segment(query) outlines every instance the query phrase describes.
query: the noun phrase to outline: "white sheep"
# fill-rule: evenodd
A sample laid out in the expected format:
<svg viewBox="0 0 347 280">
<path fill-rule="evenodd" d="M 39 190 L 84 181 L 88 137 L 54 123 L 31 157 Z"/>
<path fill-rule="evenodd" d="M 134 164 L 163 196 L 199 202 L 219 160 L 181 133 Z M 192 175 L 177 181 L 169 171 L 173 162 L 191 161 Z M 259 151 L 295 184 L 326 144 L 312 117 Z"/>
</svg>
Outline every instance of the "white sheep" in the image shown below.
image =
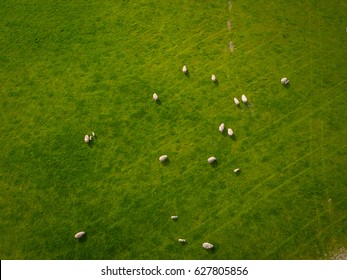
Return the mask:
<svg viewBox="0 0 347 280">
<path fill-rule="evenodd" d="M 211 76 L 211 80 L 214 82 L 218 81 L 217 80 L 216 76 L 214 74 Z"/>
<path fill-rule="evenodd" d="M 163 155 L 159 157 L 159 161 L 163 162 L 168 159 L 168 156 L 167 155 Z"/>
<path fill-rule="evenodd" d="M 178 218 L 178 216 L 171 216 L 172 221 L 173 220 L 177 220 Z"/>
<path fill-rule="evenodd" d="M 87 135 L 85 135 L 84 139 L 85 143 L 88 143 L 90 140 L 89 136 Z"/>
<path fill-rule="evenodd" d="M 77 233 L 76 232 L 75 237 L 77 239 L 81 239 L 79 238 L 83 237 L 86 233 L 82 231 Z"/>
<path fill-rule="evenodd" d="M 240 168 L 236 168 L 236 170 L 235 168 L 233 172 L 236 174 L 240 172 Z"/>
<path fill-rule="evenodd" d="M 202 244 L 202 247 L 207 250 L 210 249 L 212 249 L 214 247 L 213 244 L 206 242 Z"/>
<path fill-rule="evenodd" d="M 89 141 L 92 141 L 93 137 L 91 136 L 89 136 Z"/>
<path fill-rule="evenodd" d="M 182 71 L 185 75 L 186 74 L 188 70 L 186 66 L 183 66 Z"/>
<path fill-rule="evenodd" d="M 244 95 L 242 95 L 242 100 L 246 105 L 248 102 L 248 100 L 246 96 Z"/>
<path fill-rule="evenodd" d="M 153 93 L 153 98 L 156 102 L 159 98 L 157 94 L 158 93 Z"/>
<path fill-rule="evenodd" d="M 287 85 L 289 82 L 288 78 L 285 77 L 281 79 L 281 84 L 283 85 Z"/>
<path fill-rule="evenodd" d="M 95 137 L 95 132 L 92 132 L 92 136 Z"/>
<path fill-rule="evenodd" d="M 239 100 L 235 97 L 234 99 L 234 103 L 238 106 L 240 104 Z"/>
<path fill-rule="evenodd" d="M 228 128 L 228 134 L 230 137 L 233 136 L 234 133 L 232 129 L 230 128 Z"/>
<path fill-rule="evenodd" d="M 225 126 L 225 125 L 223 122 L 221 125 L 220 123 L 219 130 L 222 134 L 223 133 Z"/>
<path fill-rule="evenodd" d="M 208 158 L 208 163 L 210 163 L 210 164 L 217 160 L 216 157 L 212 157 L 214 156 Z"/>
<path fill-rule="evenodd" d="M 186 243 L 186 239 L 179 239 L 177 240 L 181 243 Z"/>
</svg>

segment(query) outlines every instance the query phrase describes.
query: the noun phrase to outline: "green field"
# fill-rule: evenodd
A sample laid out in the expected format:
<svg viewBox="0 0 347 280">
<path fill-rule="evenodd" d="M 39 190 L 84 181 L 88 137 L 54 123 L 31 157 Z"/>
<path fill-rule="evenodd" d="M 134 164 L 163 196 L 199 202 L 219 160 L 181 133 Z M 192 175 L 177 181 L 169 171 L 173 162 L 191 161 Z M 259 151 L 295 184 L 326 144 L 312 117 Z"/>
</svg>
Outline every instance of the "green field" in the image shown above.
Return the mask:
<svg viewBox="0 0 347 280">
<path fill-rule="evenodd" d="M 339 0 L 257 1 L 176 0 L 172 1 L 136 0 L 1 0 L 0 5 L 0 155 L 0 259 L 7 259 L 330 259 L 346 258 L 347 250 L 347 112 L 346 108 L 347 70 L 347 3 Z M 217 130 L 222 121 L 236 133 L 233 139 Z M 235 107 L 233 97 L 240 99 L 243 93 L 249 98 L 250 106 Z M 83 137 L 94 130 L 97 136 L 90 145 L 84 143 Z M 206 251 L 200 246 L 205 241 L 215 244 L 214 250 Z M 78 240 L 73 237 L 77 231 L 87 231 L 85 238 Z M 279 81 L 283 77 L 289 77 L 290 85 L 284 88 Z M 161 164 L 158 159 L 163 154 L 169 155 L 169 162 Z M 206 159 L 216 155 L 218 164 L 209 165 Z M 180 69 L 186 64 L 190 73 L 186 77 Z M 151 95 L 158 92 L 161 102 L 154 102 Z M 211 74 L 217 75 L 218 85 L 211 81 Z M 186 238 L 187 244 L 179 244 L 177 238 Z M 232 172 L 237 167 L 242 169 L 238 176 Z M 178 221 L 171 221 L 170 215 L 178 215 Z M 230 40 L 234 46 L 233 53 L 229 49 Z"/>
</svg>

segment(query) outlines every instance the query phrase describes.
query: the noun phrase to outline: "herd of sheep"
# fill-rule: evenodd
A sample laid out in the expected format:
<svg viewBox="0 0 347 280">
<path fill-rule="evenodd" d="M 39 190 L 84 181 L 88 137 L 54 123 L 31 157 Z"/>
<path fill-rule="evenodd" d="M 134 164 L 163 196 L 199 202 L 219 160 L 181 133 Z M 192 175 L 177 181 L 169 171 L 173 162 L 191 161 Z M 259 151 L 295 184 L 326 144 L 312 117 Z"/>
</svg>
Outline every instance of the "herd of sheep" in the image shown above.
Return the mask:
<svg viewBox="0 0 347 280">
<path fill-rule="evenodd" d="M 89 143 L 91 141 L 95 138 L 95 134 L 96 133 L 92 132 L 92 135 L 85 135 L 84 139 L 85 143 Z M 203 242 L 202 247 L 207 250 L 213 249 L 214 245 L 208 242 Z M 82 231 L 75 234 L 75 239 L 79 239 L 85 236 L 86 232 Z M 162 155 L 159 157 L 159 161 L 163 163 L 164 162 L 168 160 L 168 155 Z M 248 100 L 244 93 L 241 97 L 242 102 L 246 105 L 249 106 Z M 285 77 L 280 80 L 282 85 L 286 86 L 289 82 L 288 78 Z M 212 156 L 207 159 L 207 160 L 210 165 L 218 159 L 214 156 Z M 221 123 L 219 127 L 219 132 L 223 133 L 225 129 L 225 124 Z M 229 128 L 227 129 L 227 133 L 231 138 L 234 134 L 233 129 Z M 158 101 L 159 97 L 157 93 L 153 93 L 152 97 L 154 101 Z M 215 83 L 218 81 L 216 76 L 214 73 L 211 77 L 211 80 Z M 240 104 L 239 100 L 235 97 L 234 98 L 234 102 L 236 106 L 240 106 Z M 182 71 L 185 74 L 189 73 L 188 72 L 188 68 L 185 66 L 183 66 Z M 186 239 L 179 238 L 178 241 L 183 244 L 187 242 Z M 232 171 L 236 174 L 240 172 L 242 170 L 239 168 L 237 168 Z M 177 220 L 179 216 L 171 216 L 172 221 L 173 220 Z"/>
</svg>

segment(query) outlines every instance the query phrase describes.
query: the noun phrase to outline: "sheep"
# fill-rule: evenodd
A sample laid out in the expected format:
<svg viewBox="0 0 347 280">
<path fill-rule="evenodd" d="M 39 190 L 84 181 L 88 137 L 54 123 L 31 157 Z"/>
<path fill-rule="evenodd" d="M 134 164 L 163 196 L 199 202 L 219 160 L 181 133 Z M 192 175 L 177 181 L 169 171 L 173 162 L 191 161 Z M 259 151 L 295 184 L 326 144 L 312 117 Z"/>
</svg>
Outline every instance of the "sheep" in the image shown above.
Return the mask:
<svg viewBox="0 0 347 280">
<path fill-rule="evenodd" d="M 202 244 L 202 247 L 207 250 L 210 249 L 212 249 L 214 247 L 213 244 L 206 242 Z"/>
<path fill-rule="evenodd" d="M 155 101 L 159 100 L 159 98 L 157 94 L 158 93 L 153 93 L 153 98 Z"/>
<path fill-rule="evenodd" d="M 91 136 L 89 136 L 89 141 L 92 141 L 93 137 Z"/>
<path fill-rule="evenodd" d="M 236 168 L 236 170 L 235 168 L 233 172 L 236 174 L 240 172 L 241 171 L 240 168 Z"/>
<path fill-rule="evenodd" d="M 188 70 L 186 66 L 183 66 L 182 71 L 185 75 L 186 74 Z"/>
<path fill-rule="evenodd" d="M 216 76 L 214 74 L 211 76 L 211 80 L 214 82 L 218 81 L 217 80 Z"/>
<path fill-rule="evenodd" d="M 181 239 L 181 238 L 177 240 L 181 243 L 186 243 L 186 239 Z"/>
<path fill-rule="evenodd" d="M 216 157 L 209 157 L 208 159 L 208 163 L 210 163 L 210 164 L 217 160 Z"/>
<path fill-rule="evenodd" d="M 168 159 L 168 156 L 167 155 L 163 155 L 159 157 L 159 161 L 163 162 Z"/>
<path fill-rule="evenodd" d="M 248 100 L 246 96 L 244 95 L 242 95 L 242 100 L 246 105 L 248 102 Z"/>
<path fill-rule="evenodd" d="M 172 221 L 173 220 L 177 220 L 178 218 L 178 216 L 171 216 Z"/>
<path fill-rule="evenodd" d="M 234 133 L 232 129 L 230 128 L 228 128 L 228 134 L 230 137 L 233 136 Z"/>
<path fill-rule="evenodd" d="M 234 102 L 236 105 L 237 106 L 241 103 L 239 101 L 235 96 L 234 101 Z"/>
<path fill-rule="evenodd" d="M 89 136 L 87 135 L 85 135 L 84 139 L 85 143 L 88 143 L 90 140 Z"/>
<path fill-rule="evenodd" d="M 86 233 L 82 231 L 80 232 L 79 232 L 75 234 L 75 238 L 78 239 L 82 238 Z"/>
<path fill-rule="evenodd" d="M 220 123 L 219 130 L 222 134 L 223 133 L 225 126 L 225 125 L 223 122 L 221 125 Z"/>
<path fill-rule="evenodd" d="M 92 136 L 95 137 L 95 132 L 92 132 Z"/>
<path fill-rule="evenodd" d="M 287 85 L 289 82 L 288 78 L 285 77 L 281 79 L 281 84 L 283 85 Z"/>
</svg>

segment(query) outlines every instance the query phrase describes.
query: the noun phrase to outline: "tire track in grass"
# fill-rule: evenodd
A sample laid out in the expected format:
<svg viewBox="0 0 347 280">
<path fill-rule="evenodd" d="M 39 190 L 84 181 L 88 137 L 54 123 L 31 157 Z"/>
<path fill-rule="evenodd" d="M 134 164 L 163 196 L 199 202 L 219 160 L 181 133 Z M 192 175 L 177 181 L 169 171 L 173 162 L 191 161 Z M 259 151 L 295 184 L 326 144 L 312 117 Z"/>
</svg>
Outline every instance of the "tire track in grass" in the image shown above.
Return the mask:
<svg viewBox="0 0 347 280">
<path fill-rule="evenodd" d="M 246 155 L 246 154 L 251 153 L 255 150 L 260 146 L 263 145 L 259 142 L 258 142 L 254 144 L 253 144 L 251 148 L 248 149 L 244 152 L 238 154 L 237 156 L 240 157 Z M 293 165 L 298 161 L 299 161 L 303 158 L 311 154 L 311 152 L 309 152 L 296 160 L 296 161 L 291 163 L 291 165 Z M 330 145 L 329 144 L 334 142 L 337 138 L 336 137 L 332 139 L 329 142 L 324 144 L 324 146 Z M 277 146 L 273 146 L 273 148 L 276 147 L 282 143 L 278 141 Z M 312 152 L 316 152 L 316 149 L 315 151 Z"/>
<path fill-rule="evenodd" d="M 308 40 L 309 44 L 309 51 L 310 49 L 309 56 L 310 66 L 309 70 L 310 80 L 311 81 L 309 89 L 311 93 L 313 90 L 314 73 L 313 70 L 313 56 L 314 46 L 317 42 L 313 40 Z M 309 123 L 310 133 L 309 148 L 311 152 L 314 141 L 314 137 L 313 118 L 311 117 Z M 312 99 L 312 95 L 310 93 L 308 103 L 309 103 L 310 113 L 309 115 L 312 116 L 314 111 L 315 112 L 318 110 L 313 110 L 314 104 Z M 308 14 L 308 18 L 309 26 L 310 30 L 315 30 L 311 27 L 313 27 L 312 20 L 312 15 L 309 11 Z M 311 156 L 309 163 L 311 168 L 313 169 L 314 162 L 314 158 L 312 157 Z M 316 224 L 317 222 L 319 228 L 321 225 L 320 215 L 317 215 Z M 320 202 L 315 199 L 314 201 L 315 205 L 315 209 L 319 209 L 319 203 Z M 320 140 L 320 144 L 318 148 L 318 152 L 322 153 L 322 144 Z M 315 175 L 314 172 L 311 172 L 311 180 L 313 183 Z M 321 162 L 324 166 L 324 157 L 322 158 L 321 156 L 321 159 L 320 164 Z M 328 107 L 331 103 L 330 101 L 325 107 Z M 320 86 L 320 89 L 322 89 L 322 86 Z M 317 129 L 317 127 L 314 128 Z M 320 46 L 320 41 L 319 44 Z M 322 80 L 321 78 L 320 81 Z"/>
<path fill-rule="evenodd" d="M 311 83 L 309 88 L 310 92 L 312 92 L 312 88 L 313 74 L 312 67 L 313 63 L 312 52 L 313 50 L 311 42 L 309 42 L 309 59 L 310 63 L 309 74 Z M 310 135 L 309 140 L 309 151 L 312 151 L 313 139 L 312 119 L 312 118 L 313 117 L 309 118 L 309 131 Z M 312 105 L 312 95 L 310 94 L 308 99 L 309 111 L 310 112 L 308 116 L 312 116 L 312 110 L 313 112 Z M 308 19 L 310 30 L 312 26 L 311 22 L 311 14 L 309 9 L 308 14 Z M 309 166 L 312 170 L 313 163 L 313 159 L 314 158 L 310 157 L 309 162 Z M 314 180 L 314 172 L 310 172 L 311 178 L 312 183 Z"/>
<path fill-rule="evenodd" d="M 215 230 L 207 232 L 210 237 L 211 236 L 215 235 L 215 233 L 223 231 L 224 229 L 225 228 L 233 224 L 237 220 L 241 218 L 241 216 L 247 213 L 252 209 L 254 208 L 254 206 L 258 204 L 271 195 L 280 189 L 292 180 L 298 177 L 310 169 L 308 168 L 304 170 L 288 179 L 269 193 L 265 194 L 265 195 L 258 199 L 253 203 L 252 202 L 252 207 L 248 207 L 242 210 L 243 211 L 238 211 L 236 215 L 231 219 L 229 219 L 227 223 L 220 227 L 216 228 L 215 229 Z M 205 224 L 209 224 L 209 220 L 212 220 L 216 218 L 214 217 L 209 218 L 211 219 L 207 219 L 203 221 L 202 220 L 201 227 Z M 222 215 L 229 210 L 229 208 L 225 209 L 224 207 L 224 209 L 218 212 L 217 211 L 218 215 Z M 187 232 L 187 236 L 191 234 L 195 231 L 195 228 L 192 228 L 191 230 Z"/>
<path fill-rule="evenodd" d="M 326 52 L 325 52 L 323 57 L 322 56 L 317 57 L 316 59 L 312 59 L 312 60 L 306 63 L 302 63 L 302 62 L 306 60 L 304 59 L 306 56 L 307 55 L 303 54 L 297 57 L 296 59 L 287 61 L 287 63 L 283 65 L 280 69 L 282 69 L 295 68 L 296 72 L 299 72 L 299 70 L 303 70 L 305 67 L 309 66 L 313 63 L 321 61 L 322 59 L 323 58 L 325 59 L 330 57 L 331 55 L 330 53 Z M 296 65 L 298 63 L 296 62 L 300 62 L 300 64 L 299 65 Z M 296 66 L 294 67 L 293 67 L 295 64 Z M 287 67 L 289 66 L 293 66 L 291 67 Z"/>
<path fill-rule="evenodd" d="M 320 155 L 323 173 L 324 174 L 323 179 L 324 185 L 326 185 L 326 164 L 325 155 L 324 153 L 322 141 L 320 140 L 320 148 L 321 148 L 320 152 L 321 156 Z M 319 39 L 319 52 L 321 53 L 323 52 L 322 43 L 322 38 L 323 40 L 322 33 L 322 20 L 320 16 L 319 21 L 319 33 L 318 31 Z M 324 130 L 325 132 L 324 126 L 324 122 L 322 123 L 323 127 L 320 128 L 320 133 L 321 137 L 319 139 L 325 139 L 325 135 Z M 322 91 L 323 87 L 323 82 L 322 71 L 320 71 L 319 74 L 320 74 L 319 77 L 320 88 Z M 328 190 L 326 187 L 325 192 L 326 197 L 329 197 Z M 324 63 L 324 69 L 326 69 L 326 59 L 322 60 Z M 328 115 L 330 115 L 330 106 L 327 106 Z"/>
<path fill-rule="evenodd" d="M 247 207 L 240 210 L 242 211 L 238 211 L 238 214 L 233 217 L 228 225 L 236 221 L 238 219 L 243 215 L 253 209 L 255 205 L 267 198 L 281 189 L 281 188 L 294 179 L 299 177 L 299 176 L 312 169 L 313 168 L 309 167 L 304 169 L 300 172 L 290 177 L 276 187 L 272 189 L 267 192 L 260 198 L 256 198 L 255 202 L 249 203 L 253 206 L 251 207 Z M 270 176 L 264 179 L 263 181 L 247 192 L 242 196 L 242 200 L 246 200 L 248 199 L 244 197 L 251 193 L 252 193 L 257 189 L 278 175 L 277 173 L 275 174 Z M 294 162 L 288 165 L 278 173 L 282 173 L 290 168 L 294 166 L 304 157 L 310 156 L 313 153 L 319 150 L 319 147 L 311 152 L 308 153 Z M 218 213 L 224 213 L 230 209 L 231 208 L 228 208 Z M 227 226 L 227 225 L 216 229 L 216 231 L 222 230 L 222 229 Z M 334 153 L 329 156 L 332 157 L 340 150 L 335 150 L 335 152 Z"/>
<path fill-rule="evenodd" d="M 280 35 L 280 34 L 275 35 L 277 36 L 272 37 L 272 39 L 267 41 L 262 42 L 264 43 L 259 44 L 256 46 L 250 49 L 245 51 L 243 54 L 244 56 L 248 56 L 251 53 L 255 53 L 255 51 L 268 45 L 272 45 L 274 41 L 276 41 Z"/>
<path fill-rule="evenodd" d="M 281 189 L 287 184 L 291 182 L 293 179 L 297 178 L 312 168 L 309 167 L 294 175 L 289 178 L 280 184 L 276 187 L 270 190 L 266 193 L 260 198 L 256 198 L 255 202 L 251 203 L 252 207 L 247 207 L 240 210 L 229 222 L 229 223 L 222 226 L 209 233 L 209 235 L 214 235 L 212 233 L 222 231 L 226 227 L 231 225 L 238 219 L 243 215 L 247 213 L 255 207 L 255 206 Z M 243 200 L 244 197 L 260 187 L 264 184 L 272 179 L 278 175 L 276 174 L 270 176 L 257 185 L 252 189 L 243 195 Z M 177 189 L 164 197 L 159 198 L 157 201 L 165 200 L 177 194 L 178 193 L 182 193 L 182 191 L 185 187 Z M 283 168 L 280 172 L 281 173 L 286 170 L 290 168 L 295 166 L 301 159 L 310 155 L 312 153 L 308 153 L 299 159 Z M 186 236 L 188 236 L 197 229 L 193 228 L 191 231 L 187 231 Z M 217 213 L 222 214 L 231 209 L 227 208 Z M 208 223 L 208 219 L 201 222 L 201 226 Z M 331 157 L 335 155 L 339 150 L 335 150 L 335 153 L 331 155 Z M 313 152 L 315 152 L 320 148 L 316 148 Z M 212 216 L 211 219 L 215 219 Z M 329 143 L 326 144 L 329 145 Z"/>
<path fill-rule="evenodd" d="M 291 119 L 292 119 L 292 115 L 295 115 L 297 111 L 301 109 L 301 107 L 276 120 L 278 121 L 271 122 L 268 126 L 264 126 L 260 129 L 254 132 L 255 133 L 251 136 L 253 137 L 247 137 L 238 143 L 241 144 L 246 141 L 250 139 L 257 138 L 264 133 L 263 132 L 263 131 L 270 130 L 272 130 L 272 127 L 280 123 L 285 121 L 286 118 Z M 316 107 L 317 109 L 313 111 L 311 110 L 310 114 L 308 114 L 299 119 L 295 122 L 293 122 L 281 129 L 287 129 L 292 127 L 300 123 L 305 120 L 312 115 L 316 113 L 335 102 L 335 100 L 341 97 L 343 95 L 335 95 L 334 98 L 318 107 Z M 256 147 L 260 145 L 257 141 L 257 143 L 251 146 L 253 147 L 249 149 L 246 151 L 239 154 L 237 155 L 243 155 L 252 152 Z M 345 81 L 341 81 L 339 84 L 334 87 L 327 90 L 325 92 L 331 91 L 332 90 L 339 85 Z"/>
<path fill-rule="evenodd" d="M 269 253 L 266 256 L 267 259 L 272 257 L 271 256 L 273 255 L 279 250 L 287 243 L 290 241 L 302 232 L 306 231 L 306 229 L 312 225 L 317 221 L 313 219 L 307 223 L 299 230 L 295 233 L 291 235 L 283 241 Z M 342 221 L 346 219 L 346 217 L 342 217 L 342 218 L 334 223 L 334 224 L 338 224 Z M 328 211 L 329 210 L 325 210 L 319 213 L 320 216 L 327 213 Z M 342 201 L 341 203 L 338 204 L 342 204 Z"/>
<path fill-rule="evenodd" d="M 298 173 L 290 177 L 284 181 L 276 187 L 270 190 L 260 197 L 261 198 L 257 197 L 254 202 L 250 203 L 253 206 L 244 208 L 240 211 L 238 211 L 238 214 L 234 216 L 231 222 L 233 222 L 238 219 L 243 215 L 247 213 L 251 210 L 258 204 L 276 192 L 288 183 L 292 181 L 293 179 L 297 178 L 303 174 L 311 169 L 312 168 L 306 168 L 304 169 Z M 225 208 L 221 211 L 217 213 L 219 214 L 223 214 L 229 210 L 229 208 L 225 209 Z M 257 185 L 257 189 L 261 185 L 263 185 L 263 183 Z M 244 199 L 244 195 L 241 199 L 246 200 L 248 199 Z M 250 192 L 245 193 L 249 195 Z M 272 176 L 271 179 L 273 178 Z"/>
<path fill-rule="evenodd" d="M 315 244 L 317 240 L 321 239 L 323 234 L 326 234 L 327 231 L 337 227 L 345 221 L 347 221 L 347 217 L 343 216 L 341 218 L 337 220 L 330 224 L 322 230 L 321 230 L 314 236 L 317 238 L 310 240 L 308 240 L 308 244 L 306 245 L 312 244 L 317 245 Z M 293 252 L 294 256 L 298 255 L 300 251 L 300 248 L 298 248 L 294 253 Z M 321 255 L 325 256 L 329 253 L 325 251 L 323 253 L 319 252 L 317 252 Z M 321 213 L 320 216 L 323 216 L 324 213 Z"/>
<path fill-rule="evenodd" d="M 279 173 L 282 173 L 294 166 L 298 163 L 303 159 L 307 157 L 308 157 L 320 149 L 318 148 L 314 150 L 311 149 L 310 152 L 309 152 L 304 155 L 300 157 L 296 160 L 284 167 Z M 277 176 L 277 173 L 274 174 L 262 180 L 262 182 L 258 184 L 253 188 L 246 193 L 244 194 L 246 195 L 254 191 L 263 185 L 268 181 Z M 335 136 L 330 142 L 326 143 L 326 146 L 330 145 L 336 138 Z M 339 150 L 337 148 L 334 153 L 329 156 L 331 156 L 335 155 Z"/>
</svg>

